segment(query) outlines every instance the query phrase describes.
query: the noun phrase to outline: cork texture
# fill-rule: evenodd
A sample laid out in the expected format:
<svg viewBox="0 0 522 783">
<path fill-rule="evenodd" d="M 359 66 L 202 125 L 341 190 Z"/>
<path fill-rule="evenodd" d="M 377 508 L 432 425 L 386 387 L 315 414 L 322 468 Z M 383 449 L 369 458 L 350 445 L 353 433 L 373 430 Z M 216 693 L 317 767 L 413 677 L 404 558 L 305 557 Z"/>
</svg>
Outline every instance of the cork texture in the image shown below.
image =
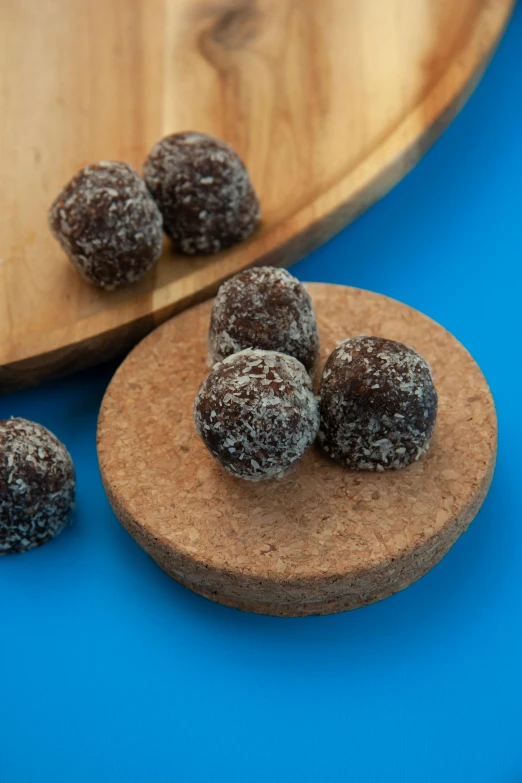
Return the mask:
<svg viewBox="0 0 522 783">
<path fill-rule="evenodd" d="M 281 616 L 297 616 L 332 613 L 364 606 L 405 588 L 432 568 L 446 553 L 475 516 L 488 491 L 494 468 L 497 440 L 496 414 L 490 391 L 478 366 L 458 341 L 434 321 L 397 301 L 361 290 L 324 284 L 309 284 L 321 332 L 321 365 L 340 340 L 363 333 L 383 336 L 413 346 L 431 365 L 439 398 L 439 413 L 430 451 L 419 461 L 404 470 L 373 473 L 350 471 L 334 463 L 315 446 L 283 479 L 255 484 L 231 477 L 216 464 L 196 434 L 191 409 L 198 388 L 208 372 L 206 339 L 212 302 L 206 302 L 181 314 L 154 331 L 134 349 L 115 374 L 103 401 L 98 424 L 98 455 L 104 485 L 114 511 L 129 533 L 167 573 L 189 588 L 210 599 L 242 610 Z"/>
</svg>

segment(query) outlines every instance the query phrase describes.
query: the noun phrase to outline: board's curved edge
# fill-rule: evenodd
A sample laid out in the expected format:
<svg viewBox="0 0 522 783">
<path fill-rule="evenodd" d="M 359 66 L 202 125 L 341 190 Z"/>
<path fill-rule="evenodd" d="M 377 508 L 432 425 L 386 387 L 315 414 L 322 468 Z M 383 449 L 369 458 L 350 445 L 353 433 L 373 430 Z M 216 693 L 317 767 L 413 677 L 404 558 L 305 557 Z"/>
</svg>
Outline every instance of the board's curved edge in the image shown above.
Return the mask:
<svg viewBox="0 0 522 783">
<path fill-rule="evenodd" d="M 486 4 L 465 48 L 453 61 L 434 87 L 389 136 L 358 166 L 299 212 L 261 237 L 246 243 L 213 263 L 185 278 L 181 296 L 179 281 L 175 281 L 153 292 L 153 310 L 149 309 L 150 293 L 112 308 L 114 327 L 106 329 L 106 312 L 96 314 L 45 336 L 45 340 L 33 335 L 11 346 L 0 362 L 0 393 L 35 384 L 46 378 L 57 377 L 123 354 L 153 328 L 181 310 L 212 295 L 226 278 L 240 270 L 257 264 L 290 265 L 328 240 L 388 192 L 420 159 L 456 116 L 479 82 L 509 22 L 517 0 L 496 0 L 493 8 Z M 216 270 L 212 280 L 208 279 L 209 268 Z"/>
</svg>

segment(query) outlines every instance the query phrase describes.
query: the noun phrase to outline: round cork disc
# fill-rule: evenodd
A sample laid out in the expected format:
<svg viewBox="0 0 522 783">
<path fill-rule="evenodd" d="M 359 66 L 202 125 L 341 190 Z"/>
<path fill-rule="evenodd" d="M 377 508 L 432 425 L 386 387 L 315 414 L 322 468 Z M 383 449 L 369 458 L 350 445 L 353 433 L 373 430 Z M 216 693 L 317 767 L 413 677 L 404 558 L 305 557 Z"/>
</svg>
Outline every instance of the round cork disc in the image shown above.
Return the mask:
<svg viewBox="0 0 522 783">
<path fill-rule="evenodd" d="M 497 426 L 493 399 L 480 369 L 459 342 L 434 321 L 401 303 L 373 293 L 339 286 L 310 284 L 320 329 L 323 362 L 341 339 L 363 333 L 391 338 L 413 346 L 431 365 L 439 398 L 439 414 L 430 450 L 420 461 L 401 471 L 377 473 L 349 471 L 333 462 L 315 446 L 282 480 L 252 483 L 229 477 L 211 457 L 195 432 L 191 410 L 195 395 L 208 370 L 206 363 L 206 340 L 211 304 L 207 302 L 175 317 L 144 339 L 118 369 L 105 395 L 98 424 L 98 452 L 103 481 L 115 513 L 132 536 L 166 572 L 186 586 L 212 600 L 244 610 L 282 616 L 325 614 L 359 607 L 394 594 L 422 576 L 440 560 L 478 512 L 489 487 L 496 457 Z"/>
</svg>

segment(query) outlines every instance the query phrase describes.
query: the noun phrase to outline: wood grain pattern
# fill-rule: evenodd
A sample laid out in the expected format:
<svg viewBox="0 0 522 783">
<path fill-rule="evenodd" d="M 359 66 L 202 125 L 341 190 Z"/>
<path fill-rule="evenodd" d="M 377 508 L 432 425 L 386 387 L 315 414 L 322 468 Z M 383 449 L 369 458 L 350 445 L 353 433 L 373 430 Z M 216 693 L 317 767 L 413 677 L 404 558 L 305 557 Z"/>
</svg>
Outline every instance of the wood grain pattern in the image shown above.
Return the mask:
<svg viewBox="0 0 522 783">
<path fill-rule="evenodd" d="M 106 393 L 99 418 L 98 453 L 103 482 L 113 509 L 127 530 L 167 573 L 188 587 L 213 600 L 244 610 L 283 616 L 322 614 L 356 608 L 386 597 L 411 584 L 439 561 L 475 516 L 489 488 L 495 462 L 497 439 L 497 424 L 493 400 L 480 369 L 459 342 L 431 319 L 396 301 L 369 292 L 338 286 L 310 284 L 320 330 L 322 363 L 341 339 L 363 333 L 388 337 L 411 345 L 431 363 L 439 399 L 439 412 L 431 447 L 425 457 L 404 470 L 379 473 L 346 470 L 314 447 L 282 480 L 251 483 L 228 476 L 213 460 L 196 433 L 191 412 L 196 392 L 208 372 L 206 361 L 210 303 L 204 303 L 173 318 L 141 342 L 119 368 Z"/>
<path fill-rule="evenodd" d="M 289 264 L 325 240 L 388 190 L 413 164 L 454 115 L 480 75 L 510 15 L 512 0 L 258 0 L 0 0 L 0 302 L 0 385 L 4 389 L 82 366 L 124 350 L 159 322 L 188 305 L 211 294 L 222 280 L 240 268 L 256 263 Z M 58 191 L 79 167 L 100 159 L 121 159 L 140 168 L 150 147 L 161 136 L 180 129 L 198 129 L 229 140 L 245 159 L 263 204 L 264 224 L 249 242 L 207 260 L 173 257 L 167 246 L 161 262 L 140 285 L 111 295 L 93 289 L 75 274 L 46 228 L 46 209 Z"/>
</svg>

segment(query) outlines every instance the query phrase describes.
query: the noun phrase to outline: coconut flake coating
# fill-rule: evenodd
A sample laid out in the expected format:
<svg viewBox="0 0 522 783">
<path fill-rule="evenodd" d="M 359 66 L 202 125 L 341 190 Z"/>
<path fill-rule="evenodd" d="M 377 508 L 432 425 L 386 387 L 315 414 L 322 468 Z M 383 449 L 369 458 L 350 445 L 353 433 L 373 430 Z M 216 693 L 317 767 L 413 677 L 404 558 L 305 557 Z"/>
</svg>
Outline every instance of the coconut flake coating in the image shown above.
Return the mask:
<svg viewBox="0 0 522 783">
<path fill-rule="evenodd" d="M 165 232 L 169 235 L 176 250 L 187 255 L 216 253 L 246 239 L 254 230 L 260 219 L 260 206 L 244 163 L 230 145 L 209 135 L 193 132 L 184 132 L 170 135 L 158 141 L 152 149 L 144 166 L 144 179 L 163 216 Z"/>
<path fill-rule="evenodd" d="M 42 425 L 20 418 L 0 421 L 0 554 L 21 552 L 40 546 L 58 534 L 66 524 L 74 507 L 75 489 L 75 472 L 72 460 L 64 445 Z"/>
<path fill-rule="evenodd" d="M 52 232 L 76 269 L 86 280 L 106 290 L 112 290 L 140 281 L 160 257 L 163 239 L 161 214 L 140 176 L 130 165 L 121 162 L 104 161 L 82 168 L 64 188 L 49 210 L 49 224 Z"/>
<path fill-rule="evenodd" d="M 437 396 L 429 366 L 423 358 L 412 349 L 392 340 L 376 337 L 361 336 L 343 341 L 329 357 L 323 370 L 319 391 L 321 421 L 318 441 L 332 458 L 350 468 L 379 471 L 402 468 L 417 460 L 427 451 L 435 425 L 437 410 Z"/>
<path fill-rule="evenodd" d="M 252 481 L 257 481 L 279 477 L 299 460 L 315 439 L 320 424 L 317 402 L 312 390 L 310 378 L 302 364 L 292 357 L 275 352 L 248 349 L 230 356 L 215 366 L 200 388 L 194 404 L 194 419 L 198 433 L 214 458 L 233 476 Z"/>
<path fill-rule="evenodd" d="M 285 270 L 271 267 L 260 267 L 246 270 L 236 275 L 221 286 L 213 303 L 208 336 L 209 365 L 248 347 L 281 352 L 296 357 L 311 373 L 315 367 L 319 352 L 319 337 L 315 314 L 311 298 L 304 285 Z"/>
</svg>

